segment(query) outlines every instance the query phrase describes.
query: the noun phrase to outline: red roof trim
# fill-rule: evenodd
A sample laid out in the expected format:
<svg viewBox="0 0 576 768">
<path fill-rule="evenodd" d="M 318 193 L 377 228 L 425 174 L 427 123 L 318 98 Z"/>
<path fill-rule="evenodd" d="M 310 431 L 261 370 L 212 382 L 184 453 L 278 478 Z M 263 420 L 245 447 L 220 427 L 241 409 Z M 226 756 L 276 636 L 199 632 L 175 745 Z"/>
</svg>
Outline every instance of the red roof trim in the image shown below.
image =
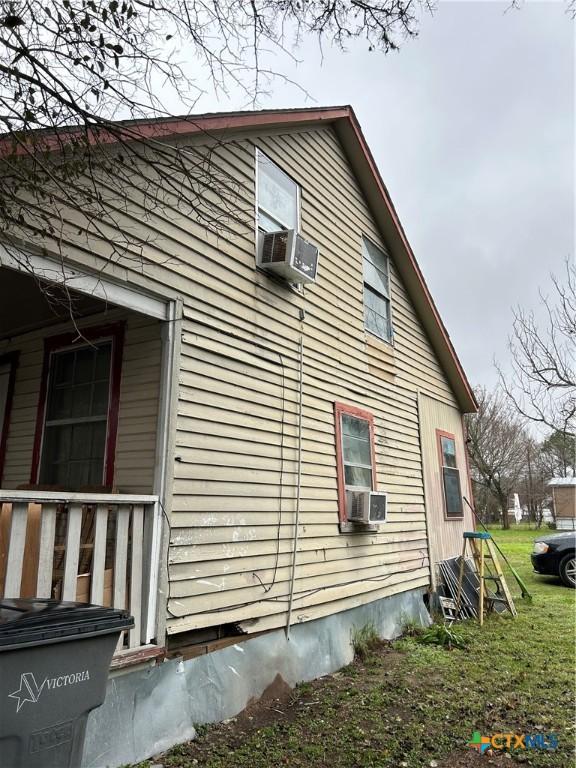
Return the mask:
<svg viewBox="0 0 576 768">
<path fill-rule="evenodd" d="M 174 118 L 162 118 L 147 120 L 117 121 L 114 125 L 114 132 L 108 131 L 105 126 L 98 129 L 70 128 L 62 128 L 57 134 L 52 131 L 39 129 L 26 134 L 33 140 L 28 144 L 25 140 L 26 136 L 20 136 L 16 145 L 9 134 L 0 135 L 0 156 L 13 153 L 18 155 L 32 152 L 36 149 L 60 151 L 68 136 L 70 140 L 76 135 L 86 132 L 90 143 L 107 144 L 117 143 L 121 137 L 127 141 L 166 139 L 178 135 L 191 135 L 201 133 L 208 135 L 222 131 L 249 129 L 262 126 L 318 122 L 330 122 L 350 116 L 350 107 L 336 107 L 277 111 L 267 110 L 250 112 L 220 113 Z"/>
</svg>

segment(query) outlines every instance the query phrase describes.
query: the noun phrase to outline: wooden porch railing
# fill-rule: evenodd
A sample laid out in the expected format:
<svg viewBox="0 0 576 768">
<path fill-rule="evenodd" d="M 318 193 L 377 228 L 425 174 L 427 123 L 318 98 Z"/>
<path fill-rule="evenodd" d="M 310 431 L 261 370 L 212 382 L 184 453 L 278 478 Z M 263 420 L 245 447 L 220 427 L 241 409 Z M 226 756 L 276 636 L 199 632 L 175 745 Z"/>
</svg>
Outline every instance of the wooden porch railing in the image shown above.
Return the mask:
<svg viewBox="0 0 576 768">
<path fill-rule="evenodd" d="M 102 494 L 0 490 L 0 597 L 12 598 L 33 596 L 108 605 L 128 609 L 134 617 L 135 627 L 128 632 L 119 648 L 135 648 L 151 642 L 155 636 L 155 623 L 160 545 L 161 521 L 158 497 L 146 495 Z"/>
</svg>

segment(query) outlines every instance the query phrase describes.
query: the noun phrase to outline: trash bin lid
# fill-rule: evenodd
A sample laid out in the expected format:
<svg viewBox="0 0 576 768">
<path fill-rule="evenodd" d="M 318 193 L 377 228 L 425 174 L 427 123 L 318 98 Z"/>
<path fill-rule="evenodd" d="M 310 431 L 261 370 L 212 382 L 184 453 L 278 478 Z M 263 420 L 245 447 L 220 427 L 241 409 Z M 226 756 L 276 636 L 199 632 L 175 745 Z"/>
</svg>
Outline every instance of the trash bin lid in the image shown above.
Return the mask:
<svg viewBox="0 0 576 768">
<path fill-rule="evenodd" d="M 134 622 L 128 611 L 95 605 L 38 598 L 29 599 L 10 599 L 0 600 L 0 651 L 31 644 L 35 645 L 74 639 L 80 636 L 106 634 L 123 630 L 132 627 Z"/>
</svg>

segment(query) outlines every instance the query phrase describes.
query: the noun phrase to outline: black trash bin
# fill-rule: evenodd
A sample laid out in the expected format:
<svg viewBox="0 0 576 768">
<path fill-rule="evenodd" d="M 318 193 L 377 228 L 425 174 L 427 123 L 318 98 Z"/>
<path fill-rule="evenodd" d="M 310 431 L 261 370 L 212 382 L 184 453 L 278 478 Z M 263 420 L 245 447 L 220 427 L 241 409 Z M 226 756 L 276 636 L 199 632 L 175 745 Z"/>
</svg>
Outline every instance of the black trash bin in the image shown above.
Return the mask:
<svg viewBox="0 0 576 768">
<path fill-rule="evenodd" d="M 90 711 L 102 704 L 105 694 L 110 662 L 121 631 L 133 626 L 133 620 L 127 611 L 91 605 L 42 599 L 0 600 L 0 768 L 78 768 L 81 763 L 87 717 Z"/>
</svg>

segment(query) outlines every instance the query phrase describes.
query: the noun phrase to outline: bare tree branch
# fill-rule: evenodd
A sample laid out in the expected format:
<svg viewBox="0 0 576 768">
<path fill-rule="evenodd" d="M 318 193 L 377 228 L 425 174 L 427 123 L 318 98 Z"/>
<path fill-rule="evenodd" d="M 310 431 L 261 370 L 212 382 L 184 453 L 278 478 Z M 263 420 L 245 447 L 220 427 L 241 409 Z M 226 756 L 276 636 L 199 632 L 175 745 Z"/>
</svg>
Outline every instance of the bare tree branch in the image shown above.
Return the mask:
<svg viewBox="0 0 576 768">
<path fill-rule="evenodd" d="M 494 497 L 502 517 L 503 526 L 508 529 L 509 525 L 507 512 L 511 495 L 516 489 L 524 470 L 528 435 L 524 423 L 514 411 L 503 392 L 499 391 L 491 392 L 479 387 L 474 390 L 478 404 L 478 412 L 467 417 L 468 448 L 471 461 L 472 478 L 483 486 Z"/>
<path fill-rule="evenodd" d="M 170 117 L 162 95 L 167 92 L 188 114 L 205 89 L 224 93 L 232 86 L 241 90 L 253 106 L 275 78 L 288 79 L 265 64 L 277 54 L 292 56 L 306 34 L 344 50 L 352 39 L 364 39 L 368 48 L 389 52 L 417 33 L 418 14 L 433 7 L 428 0 L 162 0 L 0 0 L 0 229 L 3 243 L 34 242 L 61 253 L 64 236 L 74 229 L 88 250 L 95 243 L 106 243 L 108 268 L 124 262 L 145 269 L 143 254 L 150 242 L 144 239 L 142 226 L 130 225 L 133 201 L 137 200 L 140 220 L 153 218 L 159 210 L 176 210 L 220 236 L 231 236 L 232 224 L 251 229 L 253 212 L 239 180 L 231 177 L 220 157 L 226 149 L 216 135 L 204 135 L 206 147 L 170 145 L 158 136 L 143 135 L 136 120 Z M 19 249 L 13 247 L 13 258 L 27 261 Z M 62 291 L 54 290 L 53 301 L 62 301 Z"/>
<path fill-rule="evenodd" d="M 509 378 L 498 365 L 501 386 L 522 416 L 551 429 L 566 433 L 573 433 L 575 429 L 576 403 L 576 268 L 573 263 L 566 262 L 566 273 L 564 282 L 552 276 L 555 294 L 553 299 L 541 292 L 540 296 L 547 315 L 547 322 L 540 327 L 533 313 L 518 307 L 514 312 L 513 334 L 509 342 L 513 374 Z"/>
</svg>

